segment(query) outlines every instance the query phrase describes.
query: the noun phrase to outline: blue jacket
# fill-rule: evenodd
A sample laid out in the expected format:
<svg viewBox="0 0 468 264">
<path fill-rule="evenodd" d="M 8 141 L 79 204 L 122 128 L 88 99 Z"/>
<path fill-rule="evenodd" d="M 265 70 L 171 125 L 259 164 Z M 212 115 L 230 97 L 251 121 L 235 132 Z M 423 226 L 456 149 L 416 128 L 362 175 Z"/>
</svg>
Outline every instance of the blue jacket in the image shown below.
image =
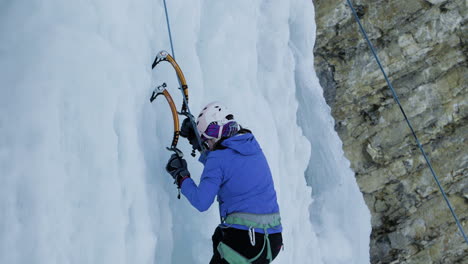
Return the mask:
<svg viewBox="0 0 468 264">
<path fill-rule="evenodd" d="M 219 204 L 221 217 L 224 218 L 231 213 L 238 212 L 258 214 L 265 214 L 278 213 L 279 211 L 276 194 L 272 177 L 267 161 L 258 143 L 252 134 L 248 133 L 234 136 L 225 140 L 222 144 L 226 149 L 211 151 L 205 157 L 201 157 L 200 160 L 204 165 L 204 169 L 198 187 L 190 177 L 182 183 L 181 190 L 182 194 L 189 200 L 192 205 L 200 211 L 204 211 L 208 209 L 214 201 L 216 194 Z M 272 233 L 282 232 L 282 227 L 268 231 Z M 247 227 L 236 225 L 230 227 L 247 230 Z M 263 230 L 256 229 L 256 232 L 263 233 Z"/>
</svg>

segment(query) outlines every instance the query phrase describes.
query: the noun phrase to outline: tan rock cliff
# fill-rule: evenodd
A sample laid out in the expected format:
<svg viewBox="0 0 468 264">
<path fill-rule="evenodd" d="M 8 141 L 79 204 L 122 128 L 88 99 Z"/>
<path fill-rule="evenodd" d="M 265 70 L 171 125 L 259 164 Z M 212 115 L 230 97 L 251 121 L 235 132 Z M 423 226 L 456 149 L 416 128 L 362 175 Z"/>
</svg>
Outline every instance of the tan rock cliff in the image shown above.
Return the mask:
<svg viewBox="0 0 468 264">
<path fill-rule="evenodd" d="M 464 241 L 447 206 L 383 77 L 345 1 L 331 0 L 314 0 L 316 10 L 317 38 L 314 52 L 316 70 L 336 123 L 335 128 L 343 142 L 343 146 L 372 215 L 371 263 L 468 263 L 468 246 Z M 467 25 L 468 5 L 466 0 L 361 0 L 353 2 L 388 74 L 403 106 L 451 201 L 466 232 L 468 231 L 468 109 Z"/>
</svg>

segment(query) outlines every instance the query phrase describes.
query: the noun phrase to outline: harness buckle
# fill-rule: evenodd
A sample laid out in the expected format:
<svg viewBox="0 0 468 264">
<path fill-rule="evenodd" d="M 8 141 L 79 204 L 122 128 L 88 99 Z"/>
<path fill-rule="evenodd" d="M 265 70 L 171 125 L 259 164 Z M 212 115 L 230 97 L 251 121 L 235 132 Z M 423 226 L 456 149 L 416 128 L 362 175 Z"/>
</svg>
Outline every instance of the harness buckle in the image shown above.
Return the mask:
<svg viewBox="0 0 468 264">
<path fill-rule="evenodd" d="M 249 233 L 250 242 L 252 246 L 255 246 L 256 242 L 255 237 L 255 228 L 253 227 L 249 227 L 248 231 Z"/>
</svg>

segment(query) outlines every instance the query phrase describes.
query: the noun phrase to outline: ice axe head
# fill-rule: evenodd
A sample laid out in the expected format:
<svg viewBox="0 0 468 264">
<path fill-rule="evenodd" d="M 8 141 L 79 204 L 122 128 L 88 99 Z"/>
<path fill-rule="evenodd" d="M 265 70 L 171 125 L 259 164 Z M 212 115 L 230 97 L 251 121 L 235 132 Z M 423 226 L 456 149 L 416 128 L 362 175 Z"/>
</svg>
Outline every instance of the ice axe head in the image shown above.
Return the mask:
<svg viewBox="0 0 468 264">
<path fill-rule="evenodd" d="M 175 147 L 167 147 L 167 150 L 172 151 L 180 158 L 184 158 L 182 157 L 184 156 L 182 151 Z"/>
<path fill-rule="evenodd" d="M 152 93 L 150 100 L 150 102 L 152 102 L 160 95 L 162 95 L 167 86 L 166 83 L 164 83 L 160 85 L 155 88 Z"/>
</svg>

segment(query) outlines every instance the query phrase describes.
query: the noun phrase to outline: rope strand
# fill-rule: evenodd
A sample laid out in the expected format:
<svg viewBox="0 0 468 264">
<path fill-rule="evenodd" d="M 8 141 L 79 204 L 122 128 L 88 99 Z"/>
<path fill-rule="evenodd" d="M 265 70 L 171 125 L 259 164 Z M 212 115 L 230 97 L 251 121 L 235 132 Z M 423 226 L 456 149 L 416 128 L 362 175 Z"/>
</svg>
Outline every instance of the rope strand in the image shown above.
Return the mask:
<svg viewBox="0 0 468 264">
<path fill-rule="evenodd" d="M 201 153 L 205 151 L 206 149 L 204 145 L 202 144 L 199 133 L 197 129 L 195 121 L 193 116 L 190 110 L 187 99 L 186 98 L 183 90 L 181 86 L 180 88 L 179 88 L 182 93 L 183 102 L 186 107 L 186 111 L 185 115 L 191 119 L 192 124 L 194 127 L 195 134 L 197 138 L 198 145 L 199 145 L 201 149 Z M 167 6 L 166 4 L 166 0 L 163 0 L 166 18 L 168 33 L 171 47 L 172 55 L 173 58 L 176 59 L 174 49 L 171 32 L 170 23 Z"/>
<path fill-rule="evenodd" d="M 446 202 L 464 239 L 468 245 L 468 239 L 458 218 L 438 178 L 427 155 L 426 154 L 415 132 L 412 125 L 407 116 L 390 81 L 383 67 L 372 43 L 368 37 L 366 32 L 362 25 L 355 9 L 350 0 L 347 0 L 348 3 L 363 35 L 367 43 L 370 48 L 375 59 L 393 95 L 394 99 L 398 105 L 408 125 L 423 156 L 438 186 L 441 193 Z"/>
<path fill-rule="evenodd" d="M 167 25 L 169 37 L 171 48 L 172 54 L 172 56 L 175 60 L 175 55 L 174 51 L 172 38 L 170 25 L 168 13 L 167 9 L 166 0 L 163 0 L 164 4 L 164 6 L 166 18 Z"/>
</svg>

